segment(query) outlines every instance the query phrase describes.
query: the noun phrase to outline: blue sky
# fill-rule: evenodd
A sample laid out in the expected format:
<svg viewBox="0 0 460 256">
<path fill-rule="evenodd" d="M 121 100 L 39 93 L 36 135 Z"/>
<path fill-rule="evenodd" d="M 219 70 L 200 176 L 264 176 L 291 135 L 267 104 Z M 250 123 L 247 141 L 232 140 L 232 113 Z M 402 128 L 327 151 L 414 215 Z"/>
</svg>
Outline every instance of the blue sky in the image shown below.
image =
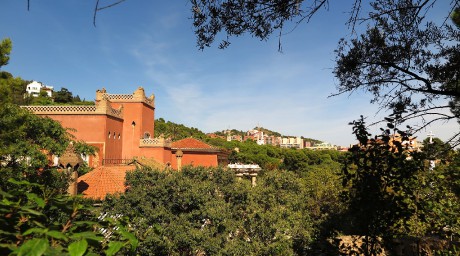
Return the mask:
<svg viewBox="0 0 460 256">
<path fill-rule="evenodd" d="M 210 132 L 227 129 L 247 130 L 259 125 L 286 135 L 310 137 L 335 144 L 345 146 L 355 142 L 348 123 L 363 114 L 370 122 L 378 120 L 384 113 L 376 114 L 378 107 L 369 103 L 370 96 L 362 93 L 327 98 L 335 92 L 337 81 L 333 78 L 334 51 L 340 38 L 349 37 L 350 31 L 345 24 L 351 1 L 333 1 L 328 11 L 324 10 L 309 23 L 302 24 L 292 32 L 282 37 L 283 53 L 278 52 L 278 39 L 275 34 L 267 42 L 246 36 L 231 39 L 232 44 L 226 50 L 219 50 L 216 45 L 201 52 L 197 47 L 191 20 L 190 5 L 188 0 L 158 1 L 129 0 L 119 5 L 98 13 L 96 28 L 92 24 L 94 1 L 69 0 L 65 1 L 45 0 L 32 0 L 29 12 L 26 0 L 3 0 L 0 21 L 0 39 L 8 37 L 14 42 L 10 63 L 2 69 L 27 80 L 36 80 L 59 89 L 65 87 L 83 99 L 93 100 L 97 89 L 106 88 L 109 93 L 131 93 L 139 86 L 143 87 L 148 95 L 154 93 L 156 98 L 156 117 L 197 128 L 205 132 Z M 455 122 L 429 128 L 440 138 L 446 139 L 459 128 Z M 424 139 L 426 131 L 418 136 Z"/>
</svg>

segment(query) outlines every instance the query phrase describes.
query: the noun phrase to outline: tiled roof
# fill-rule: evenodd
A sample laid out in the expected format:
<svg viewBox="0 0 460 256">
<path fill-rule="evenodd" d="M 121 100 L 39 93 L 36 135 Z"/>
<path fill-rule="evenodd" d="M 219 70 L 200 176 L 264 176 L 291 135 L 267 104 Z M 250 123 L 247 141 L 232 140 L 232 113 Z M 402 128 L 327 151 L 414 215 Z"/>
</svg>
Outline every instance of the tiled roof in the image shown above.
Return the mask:
<svg viewBox="0 0 460 256">
<path fill-rule="evenodd" d="M 166 164 L 158 162 L 158 161 L 153 158 L 147 158 L 141 157 L 139 158 L 135 158 L 135 160 L 133 162 L 136 166 L 141 167 L 150 167 L 153 169 L 163 170 L 166 168 Z"/>
<path fill-rule="evenodd" d="M 192 138 L 188 138 L 173 142 L 171 146 L 172 148 L 183 149 L 214 149 L 214 148 L 207 144 L 199 140 Z"/>
<path fill-rule="evenodd" d="M 87 198 L 98 199 L 104 199 L 107 194 L 121 193 L 125 192 L 125 175 L 127 171 L 133 170 L 136 166 L 100 166 L 90 172 L 85 174 L 78 178 L 78 193 Z"/>
</svg>

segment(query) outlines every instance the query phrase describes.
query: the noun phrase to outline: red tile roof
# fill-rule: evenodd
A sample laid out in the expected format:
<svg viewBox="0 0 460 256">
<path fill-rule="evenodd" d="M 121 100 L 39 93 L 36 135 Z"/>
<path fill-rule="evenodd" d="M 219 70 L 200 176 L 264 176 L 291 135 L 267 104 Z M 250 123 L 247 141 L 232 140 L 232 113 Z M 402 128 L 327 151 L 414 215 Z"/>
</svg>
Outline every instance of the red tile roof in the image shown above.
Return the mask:
<svg viewBox="0 0 460 256">
<path fill-rule="evenodd" d="M 85 174 L 78 178 L 78 193 L 87 198 L 98 199 L 104 199 L 107 194 L 124 193 L 126 188 L 124 184 L 125 182 L 125 175 L 127 171 L 135 170 L 135 166 L 100 166 L 90 172 Z"/>
<path fill-rule="evenodd" d="M 214 149 L 214 148 L 207 144 L 199 140 L 192 138 L 186 138 L 181 140 L 173 142 L 171 146 L 172 148 L 183 149 Z"/>
</svg>

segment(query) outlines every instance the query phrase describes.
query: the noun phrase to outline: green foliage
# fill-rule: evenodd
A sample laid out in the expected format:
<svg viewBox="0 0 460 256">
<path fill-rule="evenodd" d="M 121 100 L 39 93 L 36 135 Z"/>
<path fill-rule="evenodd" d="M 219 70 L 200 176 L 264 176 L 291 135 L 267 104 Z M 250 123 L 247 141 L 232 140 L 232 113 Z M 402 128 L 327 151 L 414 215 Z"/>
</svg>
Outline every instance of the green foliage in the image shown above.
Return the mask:
<svg viewBox="0 0 460 256">
<path fill-rule="evenodd" d="M 362 116 L 361 119 L 352 123 L 354 132 L 361 143 L 352 149 L 344 168 L 343 183 L 346 189 L 343 195 L 345 200 L 349 205 L 347 217 L 353 225 L 344 225 L 347 233 L 369 236 L 373 241 L 377 241 L 377 237 L 413 236 L 418 237 L 435 234 L 439 236 L 450 237 L 459 235 L 460 201 L 452 185 L 452 177 L 446 180 L 446 176 L 455 175 L 450 168 L 458 168 L 453 165 L 439 166 L 433 170 L 429 170 L 426 154 L 410 148 L 410 133 L 400 130 L 393 125 L 394 119 L 387 117 L 389 129 L 382 129 L 383 134 L 373 137 L 368 133 Z"/>
<path fill-rule="evenodd" d="M 154 136 L 157 137 L 162 135 L 167 138 L 169 137 L 174 141 L 182 139 L 191 137 L 199 139 L 203 139 L 207 137 L 204 133 L 196 128 L 191 128 L 187 127 L 182 124 L 178 124 L 168 121 L 167 122 L 162 118 L 158 118 L 160 119 L 155 120 L 155 128 L 154 132 L 155 132 Z"/>
<path fill-rule="evenodd" d="M 348 93 L 362 90 L 372 95 L 371 103 L 378 103 L 381 107 L 394 111 L 407 111 L 401 118 L 405 120 L 429 116 L 428 120 L 442 121 L 459 118 L 458 100 L 460 96 L 458 75 L 460 54 L 459 29 L 445 22 L 438 25 L 429 19 L 427 12 L 437 1 L 386 1 L 376 0 L 372 5 L 372 10 L 369 14 L 369 19 L 372 23 L 361 36 L 348 40 L 342 39 L 336 52 L 336 66 L 333 74 L 339 79 L 338 94 Z M 443 109 L 450 109 L 453 114 L 447 114 Z M 434 123 L 434 121 L 424 122 L 423 126 Z M 455 133 L 454 138 L 460 135 Z"/>
<path fill-rule="evenodd" d="M 272 1 L 264 0 L 249 0 L 244 2 L 236 0 L 229 0 L 221 2 L 192 1 L 191 9 L 194 27 L 197 40 L 197 44 L 200 49 L 211 46 L 220 33 L 224 33 L 224 39 L 219 44 L 219 48 L 225 48 L 230 45 L 229 38 L 234 36 L 237 37 L 247 33 L 262 40 L 266 40 L 275 31 L 279 30 L 281 35 L 284 24 L 292 21 L 300 23 L 304 20 L 309 20 L 314 13 L 329 1 L 325 0 L 317 1 L 306 1 L 300 0 L 296 1 L 276 0 Z"/>
<path fill-rule="evenodd" d="M 19 77 L 14 77 L 9 73 L 4 71 L 0 71 L 0 103 L 14 103 L 19 105 L 23 105 L 28 102 L 28 98 L 24 96 L 26 92 L 26 87 L 28 82 L 24 80 Z"/>
<path fill-rule="evenodd" d="M 244 137 L 246 134 L 246 132 L 240 130 L 233 129 L 229 130 L 216 131 L 212 133 L 219 136 L 227 137 L 228 133 L 230 133 L 230 135 L 238 135 Z"/>
<path fill-rule="evenodd" d="M 10 39 L 8 38 L 6 38 L 1 41 L 0 42 L 0 68 L 5 65 L 7 65 L 9 60 L 9 56 L 11 52 L 12 48 L 12 43 Z"/>
<path fill-rule="evenodd" d="M 70 140 L 67 132 L 59 123 L 51 119 L 39 117 L 28 112 L 13 104 L 6 103 L 0 105 L 0 127 L 3 127 L 0 131 L 0 141 L 2 145 L 0 148 L 0 157 L 2 173 L 0 177 L 0 184 L 6 188 L 8 187 L 5 182 L 8 178 L 25 179 L 36 182 L 40 177 L 38 170 L 48 167 L 48 161 L 47 154 L 52 154 L 59 155 L 65 150 Z"/>
<path fill-rule="evenodd" d="M 71 92 L 67 89 L 63 87 L 58 91 L 55 91 L 53 95 L 55 103 L 72 103 L 73 101 L 73 99 L 72 92 Z"/>
<path fill-rule="evenodd" d="M 88 156 L 91 155 L 95 155 L 97 148 L 94 146 L 86 144 L 84 141 L 77 141 L 73 142 L 73 145 L 75 153 L 84 155 Z"/>
<path fill-rule="evenodd" d="M 257 177 L 257 186 L 251 187 L 249 179 L 237 180 L 234 172 L 220 168 L 186 167 L 181 172 L 144 169 L 128 173 L 127 178 L 128 191 L 124 194 L 106 199 L 104 203 L 104 210 L 114 215 L 121 214 L 129 220 L 129 224 L 139 241 L 138 254 L 147 255 L 178 255 L 203 253 L 209 255 L 304 255 L 308 251 L 316 233 L 316 228 L 326 217 L 327 213 L 319 214 L 311 214 L 313 208 L 319 207 L 333 211 L 337 211 L 339 177 L 334 171 L 324 175 L 320 168 L 313 174 L 304 179 L 289 171 L 265 171 Z"/>
<path fill-rule="evenodd" d="M 304 141 L 310 142 L 312 145 L 323 143 L 324 142 L 316 139 L 309 138 L 305 138 L 301 137 L 305 140 Z"/>
<path fill-rule="evenodd" d="M 310 166 L 333 162 L 342 162 L 345 157 L 345 153 L 333 150 L 328 150 L 314 151 L 306 149 L 299 150 L 282 148 L 270 145 L 259 145 L 253 141 L 248 140 L 243 142 L 235 141 L 228 141 L 218 138 L 212 139 L 208 137 L 207 142 L 211 145 L 222 148 L 231 152 L 229 156 L 229 161 L 233 163 L 256 163 L 264 169 L 270 170 L 281 169 L 293 171 L 299 174 L 308 172 Z"/>
<path fill-rule="evenodd" d="M 15 189 L 11 189 L 7 192 L 0 189 L 0 214 L 5 217 L 0 219 L 0 252 L 3 256 L 7 254 L 18 255 L 62 255 L 68 253 L 68 255 L 89 255 L 100 254 L 104 249 L 107 255 L 113 255 L 121 250 L 120 243 L 127 251 L 134 250 L 138 242 L 118 223 L 118 229 L 111 229 L 116 233 L 109 238 L 103 236 L 98 231 L 102 227 L 107 227 L 111 226 L 110 222 L 102 221 L 97 219 L 95 210 L 90 201 L 77 197 L 72 197 L 56 190 L 49 190 L 44 185 L 11 179 L 8 181 L 14 185 Z"/>
<path fill-rule="evenodd" d="M 451 16 L 451 20 L 452 18 L 453 23 L 457 25 L 457 27 L 460 27 L 460 8 L 457 7 L 452 13 Z"/>
<path fill-rule="evenodd" d="M 427 159 L 448 161 L 452 152 L 451 146 L 447 143 L 445 143 L 441 140 L 438 138 L 433 138 L 431 142 L 429 138 L 426 138 L 423 142 L 423 146 L 422 150 L 426 155 Z"/>
<path fill-rule="evenodd" d="M 72 92 L 65 88 L 61 88 L 60 90 L 53 93 L 53 97 L 49 97 L 47 93 L 42 90 L 38 96 L 39 97 L 34 97 L 30 96 L 26 99 L 26 103 L 30 105 L 92 105 L 96 104 L 92 101 L 81 100 L 79 96 L 72 96 Z"/>
<path fill-rule="evenodd" d="M 35 161 L 34 157 L 41 161 L 34 163 L 26 163 L 30 165 L 37 167 L 43 167 L 47 162 L 38 154 L 43 150 L 47 150 L 49 153 L 58 155 L 64 151 L 69 141 L 69 137 L 65 129 L 57 122 L 49 118 L 44 118 L 34 115 L 23 109 L 13 104 L 2 104 L 0 110 L 0 126 L 3 128 L 0 132 L 0 139 L 2 146 L 0 153 L 2 160 L 8 162 L 7 166 L 21 164 L 25 164 L 25 160 L 21 162 L 15 161 L 29 156 Z"/>
<path fill-rule="evenodd" d="M 27 81 L 25 81 L 18 77 L 14 78 L 12 74 L 4 71 L 0 71 L 0 103 L 11 103 L 22 104 L 26 103 L 26 99 L 24 97 L 26 90 Z M 3 66 L 8 64 L 9 59 L 9 55 L 12 49 L 12 44 L 11 39 L 7 38 L 0 41 L 0 68 Z"/>
<path fill-rule="evenodd" d="M 418 175 L 425 171 L 423 160 L 417 152 L 410 152 L 403 145 L 402 141 L 409 141 L 409 134 L 396 130 L 403 137 L 401 141 L 394 140 L 389 131 L 383 135 L 372 138 L 366 129 L 364 120 L 361 116 L 361 119 L 352 123 L 354 132 L 357 136 L 360 142 L 359 146 L 355 146 L 344 170 L 344 183 L 350 187 L 346 195 L 350 200 L 350 209 L 353 213 L 356 220 L 354 228 L 361 234 L 372 236 L 388 235 L 388 231 L 395 227 L 399 220 L 403 220 L 403 225 L 414 213 L 410 207 L 412 195 L 414 197 Z"/>
</svg>

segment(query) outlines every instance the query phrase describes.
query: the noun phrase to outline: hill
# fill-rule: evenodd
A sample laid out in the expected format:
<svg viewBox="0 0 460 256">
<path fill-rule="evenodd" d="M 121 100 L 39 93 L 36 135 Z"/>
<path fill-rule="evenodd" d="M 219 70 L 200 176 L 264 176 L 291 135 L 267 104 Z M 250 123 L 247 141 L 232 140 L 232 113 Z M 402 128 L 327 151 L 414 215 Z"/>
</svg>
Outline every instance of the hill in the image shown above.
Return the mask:
<svg viewBox="0 0 460 256">
<path fill-rule="evenodd" d="M 182 139 L 191 137 L 204 140 L 208 137 L 200 130 L 196 128 L 192 127 L 188 127 L 182 124 L 177 124 L 173 122 L 167 121 L 161 118 L 155 120 L 154 136 L 157 137 L 161 135 L 165 137 L 170 137 L 174 141 Z"/>
</svg>

